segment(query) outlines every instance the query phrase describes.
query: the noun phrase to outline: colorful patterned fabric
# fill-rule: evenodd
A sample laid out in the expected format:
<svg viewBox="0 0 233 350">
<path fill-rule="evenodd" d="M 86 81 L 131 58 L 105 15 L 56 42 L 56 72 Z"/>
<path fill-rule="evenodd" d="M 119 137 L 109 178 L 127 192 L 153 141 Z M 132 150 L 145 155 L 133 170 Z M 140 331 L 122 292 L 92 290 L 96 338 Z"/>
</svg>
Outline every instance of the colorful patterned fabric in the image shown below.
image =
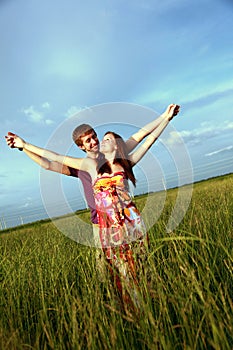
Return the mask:
<svg viewBox="0 0 233 350">
<path fill-rule="evenodd" d="M 128 182 L 125 178 L 124 172 L 116 172 L 114 174 L 97 178 L 93 186 L 95 200 L 100 232 L 100 239 L 102 247 L 105 251 L 107 258 L 112 259 L 114 254 L 124 254 L 124 251 L 130 247 L 131 243 L 137 241 L 139 242 L 145 238 L 146 230 L 140 214 L 132 200 L 129 190 Z"/>
<path fill-rule="evenodd" d="M 106 261 L 108 262 L 109 269 L 114 283 L 121 296 L 124 305 L 138 305 L 138 275 L 139 269 L 143 269 L 143 262 L 146 256 L 146 246 L 148 242 L 146 233 L 145 226 L 138 210 L 132 200 L 129 190 L 128 182 L 123 172 L 117 172 L 111 175 L 99 177 L 94 183 L 93 188 L 99 225 L 100 240 Z"/>
</svg>

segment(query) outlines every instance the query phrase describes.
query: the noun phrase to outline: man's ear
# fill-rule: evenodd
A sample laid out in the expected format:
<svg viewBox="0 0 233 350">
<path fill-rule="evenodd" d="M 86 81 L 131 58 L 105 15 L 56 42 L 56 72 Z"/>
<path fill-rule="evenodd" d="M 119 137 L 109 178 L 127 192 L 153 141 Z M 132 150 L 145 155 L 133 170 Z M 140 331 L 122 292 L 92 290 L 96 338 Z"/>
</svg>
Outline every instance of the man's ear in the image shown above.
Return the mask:
<svg viewBox="0 0 233 350">
<path fill-rule="evenodd" d="M 80 145 L 77 146 L 83 151 L 86 152 L 85 147 L 86 146 Z"/>
</svg>

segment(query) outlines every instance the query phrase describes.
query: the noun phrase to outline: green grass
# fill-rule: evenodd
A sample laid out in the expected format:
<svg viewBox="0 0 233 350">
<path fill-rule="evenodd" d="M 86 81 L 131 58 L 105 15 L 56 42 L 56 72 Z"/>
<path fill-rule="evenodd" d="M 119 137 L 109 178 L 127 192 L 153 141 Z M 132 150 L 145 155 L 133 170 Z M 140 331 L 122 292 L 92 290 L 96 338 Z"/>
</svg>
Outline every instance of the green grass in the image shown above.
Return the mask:
<svg viewBox="0 0 233 350">
<path fill-rule="evenodd" d="M 149 229 L 150 245 L 145 274 L 141 275 L 140 287 L 143 313 L 139 314 L 127 313 L 119 309 L 113 288 L 107 274 L 99 281 L 95 266 L 95 249 L 79 244 L 62 234 L 52 222 L 41 222 L 5 231 L 1 235 L 0 252 L 1 256 L 0 279 L 1 283 L 0 298 L 1 315 L 0 324 L 0 349 L 121 349 L 163 349 L 167 350 L 182 349 L 233 349 L 233 343 L 233 213 L 233 176 L 229 175 L 195 184 L 189 209 L 181 223 L 174 231 L 167 233 L 166 224 L 176 199 L 177 189 L 167 191 L 165 206 L 157 222 Z M 136 198 L 138 206 L 143 209 L 147 196 Z M 160 194 L 153 194 L 159 205 Z M 85 212 L 79 214 L 88 219 Z M 145 275 L 149 276 L 149 285 L 147 280 Z"/>
</svg>

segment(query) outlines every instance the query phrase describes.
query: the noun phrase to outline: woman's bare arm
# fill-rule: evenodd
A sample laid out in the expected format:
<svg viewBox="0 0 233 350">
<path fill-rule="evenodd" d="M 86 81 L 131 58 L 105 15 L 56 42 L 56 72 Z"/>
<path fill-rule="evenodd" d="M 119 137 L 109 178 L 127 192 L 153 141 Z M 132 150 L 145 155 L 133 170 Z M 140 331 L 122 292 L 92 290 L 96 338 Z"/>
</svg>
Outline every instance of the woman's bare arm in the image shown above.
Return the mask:
<svg viewBox="0 0 233 350">
<path fill-rule="evenodd" d="M 143 144 L 139 146 L 137 150 L 130 154 L 130 159 L 133 165 L 133 166 L 139 162 L 158 138 L 161 134 L 167 125 L 169 121 L 170 120 L 177 114 L 179 113 L 179 106 L 174 104 L 171 104 L 167 109 L 165 113 L 166 113 L 166 117 L 154 131 L 148 135 L 146 139 Z"/>
<path fill-rule="evenodd" d="M 147 136 L 151 133 L 154 132 L 154 136 L 158 138 L 161 133 L 166 127 L 174 116 L 178 114 L 179 110 L 179 106 L 177 105 L 176 109 L 174 112 L 173 116 L 171 117 L 169 112 L 170 110 L 170 106 L 172 105 L 169 105 L 164 113 L 163 113 L 157 118 L 151 122 L 147 124 L 129 138 L 126 142 L 128 153 L 132 152 L 133 149 L 138 146 L 139 143 Z"/>
</svg>

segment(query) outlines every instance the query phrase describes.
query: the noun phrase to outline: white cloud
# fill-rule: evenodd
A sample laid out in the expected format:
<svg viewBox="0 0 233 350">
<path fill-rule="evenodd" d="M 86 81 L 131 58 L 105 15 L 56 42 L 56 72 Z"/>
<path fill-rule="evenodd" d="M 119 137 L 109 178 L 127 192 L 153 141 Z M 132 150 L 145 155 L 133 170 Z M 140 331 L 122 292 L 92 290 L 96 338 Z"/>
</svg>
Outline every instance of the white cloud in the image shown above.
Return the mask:
<svg viewBox="0 0 233 350">
<path fill-rule="evenodd" d="M 18 207 L 20 209 L 25 208 L 29 208 L 27 207 L 31 206 L 32 202 L 32 198 L 28 196 L 27 198 L 26 196 L 24 203 Z"/>
<path fill-rule="evenodd" d="M 230 78 L 226 80 L 220 81 L 215 85 L 210 77 L 207 81 L 207 77 L 214 75 L 214 72 L 217 68 L 217 64 L 213 63 L 199 71 L 199 75 L 205 76 L 205 83 L 201 84 L 200 83 L 194 84 L 191 78 L 188 80 L 183 79 L 182 85 L 178 84 L 175 92 L 174 89 L 174 83 L 177 79 L 176 75 L 172 75 L 168 78 L 163 78 L 160 83 L 160 91 L 154 82 L 147 91 L 143 91 L 137 98 L 138 103 L 143 104 L 157 104 L 162 101 L 170 101 L 171 96 L 181 102 L 186 111 L 189 108 L 193 108 L 192 109 L 210 105 L 217 101 L 232 97 L 233 91 L 233 80 Z M 204 54 L 204 51 L 208 50 L 208 46 L 201 46 L 199 54 L 200 55 Z M 226 63 L 224 60 L 224 66 L 232 70 L 232 62 L 229 63 L 229 58 Z M 184 75 L 190 76 L 190 72 L 183 71 Z"/>
<path fill-rule="evenodd" d="M 42 122 L 43 118 L 42 112 L 41 114 L 40 112 L 35 110 L 34 106 L 31 106 L 22 110 L 24 114 L 28 117 L 29 120 L 35 123 L 39 123 Z"/>
<path fill-rule="evenodd" d="M 72 117 L 73 116 L 77 113 L 81 111 L 86 109 L 90 109 L 90 108 L 86 106 L 84 107 L 71 106 L 67 111 L 65 114 L 65 117 L 68 118 Z"/>
<path fill-rule="evenodd" d="M 214 137 L 223 133 L 227 133 L 233 131 L 233 122 L 226 120 L 228 121 L 225 121 L 221 124 L 216 125 L 215 123 L 209 122 L 205 122 L 201 123 L 200 127 L 192 130 L 183 130 L 179 132 L 174 131 L 170 132 L 168 138 L 166 139 L 162 138 L 163 141 L 170 145 L 181 144 L 183 139 L 184 143 L 189 143 L 192 145 L 196 145 L 203 141 L 201 140 L 206 140 Z"/>
<path fill-rule="evenodd" d="M 25 203 L 25 204 L 19 207 L 20 208 L 25 208 L 29 207 L 30 204 L 29 203 Z"/>
<path fill-rule="evenodd" d="M 31 106 L 27 108 L 23 108 L 22 111 L 27 117 L 30 122 L 37 124 L 41 124 L 50 125 L 54 123 L 54 122 L 52 119 L 46 118 L 44 110 L 43 112 L 38 110 L 33 106 L 31 104 Z M 46 102 L 42 104 L 42 108 L 45 110 L 51 109 L 50 108 L 50 104 L 47 102 Z"/>
<path fill-rule="evenodd" d="M 47 109 L 51 108 L 50 107 L 50 106 L 49 102 L 45 102 L 42 104 L 42 108 Z"/>
<path fill-rule="evenodd" d="M 161 137 L 161 140 L 165 143 L 171 146 L 174 145 L 178 145 L 182 143 L 182 140 L 180 136 L 180 133 L 176 132 L 177 131 L 173 131 L 169 133 L 169 137 L 165 139 L 164 137 Z M 188 130 L 187 133 L 189 133 Z"/>
<path fill-rule="evenodd" d="M 54 121 L 50 119 L 46 119 L 45 122 L 46 125 L 50 125 L 54 124 Z"/>
<path fill-rule="evenodd" d="M 233 149 L 233 148 L 232 144 L 231 146 L 225 147 L 209 153 L 208 153 L 204 155 L 208 157 L 224 152 L 229 151 Z"/>
</svg>

